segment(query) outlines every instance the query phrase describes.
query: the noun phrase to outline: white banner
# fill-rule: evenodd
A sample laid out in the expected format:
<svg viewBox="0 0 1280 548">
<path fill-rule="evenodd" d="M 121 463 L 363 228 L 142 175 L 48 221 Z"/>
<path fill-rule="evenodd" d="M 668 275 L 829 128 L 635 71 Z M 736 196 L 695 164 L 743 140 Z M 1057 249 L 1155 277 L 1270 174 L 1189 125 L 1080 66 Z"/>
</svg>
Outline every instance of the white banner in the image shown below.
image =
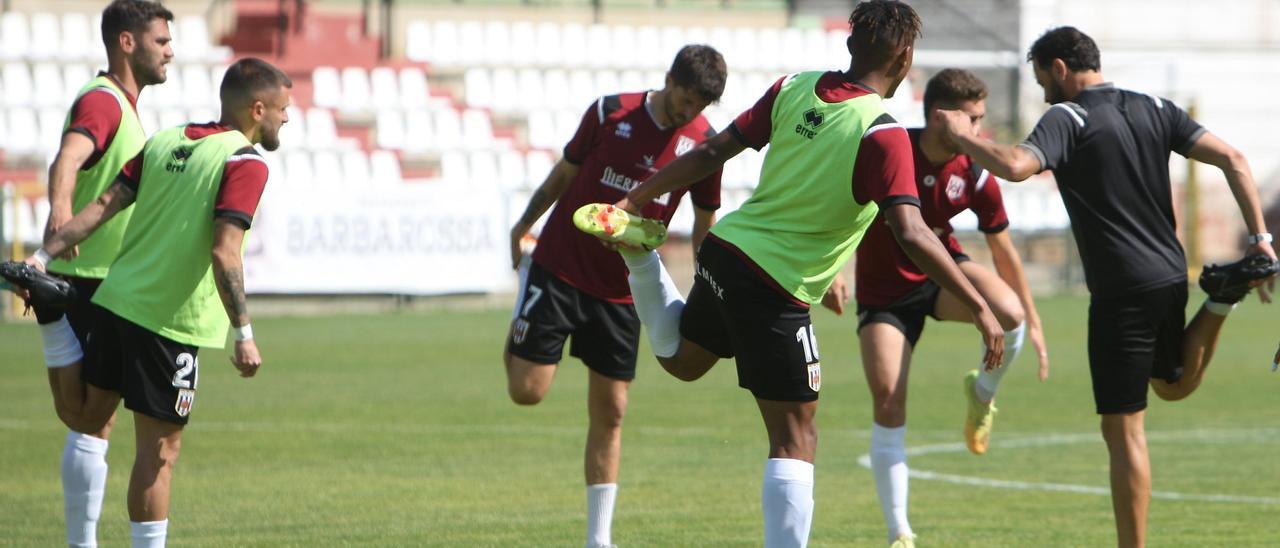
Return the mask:
<svg viewBox="0 0 1280 548">
<path fill-rule="evenodd" d="M 327 188 L 321 189 L 267 188 L 245 250 L 246 289 L 251 293 L 296 294 L 395 294 L 426 295 L 491 292 L 510 288 L 512 281 L 503 200 L 497 189 L 461 188 L 439 184 L 426 184 L 376 188 Z"/>
</svg>

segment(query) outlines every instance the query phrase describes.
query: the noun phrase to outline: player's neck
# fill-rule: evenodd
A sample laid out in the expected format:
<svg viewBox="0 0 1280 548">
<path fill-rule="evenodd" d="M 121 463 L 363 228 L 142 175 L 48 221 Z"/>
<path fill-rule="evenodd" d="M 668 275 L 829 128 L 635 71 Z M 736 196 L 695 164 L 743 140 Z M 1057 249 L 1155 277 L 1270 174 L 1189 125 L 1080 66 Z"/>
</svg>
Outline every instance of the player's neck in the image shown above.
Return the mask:
<svg viewBox="0 0 1280 548">
<path fill-rule="evenodd" d="M 240 132 L 254 144 L 258 143 L 254 136 L 259 127 L 251 121 L 251 117 L 248 121 L 243 122 L 231 113 L 224 111 L 221 115 L 218 121 L 218 125 L 232 129 Z"/>
<path fill-rule="evenodd" d="M 121 59 L 117 60 L 109 60 L 107 74 L 130 95 L 135 98 L 139 97 L 143 86 L 139 85 L 134 75 L 131 67 L 126 60 Z"/>
<path fill-rule="evenodd" d="M 944 137 L 940 131 L 934 131 L 927 126 L 920 132 L 919 143 L 920 149 L 926 160 L 932 165 L 937 166 L 947 163 L 955 157 L 955 153 L 948 149 L 943 142 Z"/>
<path fill-rule="evenodd" d="M 1107 82 L 1099 71 L 1086 71 L 1074 72 L 1067 80 L 1067 90 L 1068 100 L 1074 100 L 1080 93 L 1089 88 Z"/>
<path fill-rule="evenodd" d="M 875 70 L 868 71 L 860 69 L 855 66 L 844 72 L 844 77 L 847 81 L 869 89 L 884 98 L 886 92 L 892 84 L 892 79 L 888 78 L 883 72 Z"/>
<path fill-rule="evenodd" d="M 668 114 L 664 106 L 666 102 L 665 97 L 666 91 L 664 90 L 649 91 L 645 94 L 644 105 L 651 119 L 660 130 L 665 130 L 671 126 Z"/>
</svg>

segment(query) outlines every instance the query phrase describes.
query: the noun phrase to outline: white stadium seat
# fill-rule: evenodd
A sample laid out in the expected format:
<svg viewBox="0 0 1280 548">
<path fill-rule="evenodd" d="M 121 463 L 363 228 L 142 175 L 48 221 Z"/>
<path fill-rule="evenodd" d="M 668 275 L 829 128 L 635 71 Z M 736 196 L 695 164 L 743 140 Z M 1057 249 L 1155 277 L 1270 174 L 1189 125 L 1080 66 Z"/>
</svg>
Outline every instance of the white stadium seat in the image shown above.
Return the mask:
<svg viewBox="0 0 1280 548">
<path fill-rule="evenodd" d="M 539 65 L 546 66 L 564 66 L 563 54 L 564 50 L 560 25 L 556 23 L 544 22 L 537 25 L 534 52 L 534 62 Z M 607 47 L 596 42 L 592 47 Z"/>
<path fill-rule="evenodd" d="M 7 113 L 5 109 L 0 108 L 0 150 L 8 149 L 8 143 L 12 136 L 9 130 L 7 122 Z"/>
<path fill-rule="evenodd" d="M 159 125 L 160 129 L 166 129 L 185 124 L 188 122 L 186 113 L 182 110 L 174 108 L 166 108 L 159 111 Z"/>
<path fill-rule="evenodd" d="M 569 110 L 561 110 L 556 113 L 556 132 L 552 146 L 547 147 L 558 151 L 562 149 L 574 135 L 577 131 L 582 119 L 582 113 Z"/>
<path fill-rule="evenodd" d="M 307 125 L 304 113 L 295 106 L 290 106 L 287 110 L 287 114 L 289 118 L 289 122 L 282 126 L 279 136 L 282 149 L 294 149 L 306 147 L 307 131 Z"/>
<path fill-rule="evenodd" d="M 183 104 L 184 98 L 184 83 L 181 72 L 171 65 L 166 70 L 166 80 L 164 84 L 150 87 L 139 98 L 139 104 L 145 104 L 152 108 L 162 108 L 176 106 Z"/>
<path fill-rule="evenodd" d="M 646 84 L 644 74 L 638 70 L 623 70 L 619 76 L 619 85 L 618 92 L 638 92 L 650 89 Z"/>
<path fill-rule="evenodd" d="M 52 107 L 40 108 L 38 115 L 39 130 L 38 137 L 38 148 L 37 152 L 42 153 L 51 161 L 54 155 L 60 147 L 62 134 L 66 118 L 66 110 Z"/>
<path fill-rule="evenodd" d="M 31 41 L 27 17 L 23 12 L 9 11 L 0 15 L 0 60 L 16 60 L 25 58 Z"/>
<path fill-rule="evenodd" d="M 429 83 L 424 71 L 418 67 L 405 67 L 400 70 L 398 75 L 399 81 L 400 105 L 404 108 L 414 108 L 426 106 L 430 97 Z"/>
<path fill-rule="evenodd" d="M 583 69 L 578 69 L 569 72 L 569 87 L 570 95 L 568 99 L 568 106 L 571 108 L 584 110 L 588 107 L 590 102 L 594 101 L 598 96 L 596 90 L 594 77 L 590 71 Z"/>
<path fill-rule="evenodd" d="M 479 21 L 463 21 L 459 27 L 458 46 L 459 50 L 458 57 L 458 63 L 463 66 L 472 66 L 484 63 L 485 56 L 484 27 Z"/>
<path fill-rule="evenodd" d="M 341 69 L 341 79 L 342 93 L 340 103 L 341 110 L 345 112 L 365 112 L 370 108 L 371 90 L 368 72 L 362 67 L 349 66 Z"/>
<path fill-rule="evenodd" d="M 557 146 L 558 141 L 555 120 L 552 111 L 546 110 L 536 110 L 529 113 L 527 119 L 528 133 L 527 137 L 529 146 L 534 148 L 553 149 Z"/>
<path fill-rule="evenodd" d="M 778 72 L 783 62 L 780 56 L 782 46 L 780 32 L 775 28 L 762 28 L 757 31 L 756 36 L 756 54 L 759 57 L 757 63 L 759 68 L 769 71 Z"/>
<path fill-rule="evenodd" d="M 570 103 L 572 92 L 569 82 L 568 73 L 562 69 L 550 69 L 543 74 L 543 88 L 544 92 L 543 103 L 548 108 L 555 109 L 578 106 Z"/>
<path fill-rule="evenodd" d="M 0 71 L 0 78 L 3 82 L 4 88 L 3 103 L 8 106 L 26 106 L 34 103 L 32 77 L 27 64 L 22 62 L 7 62 Z"/>
<path fill-rule="evenodd" d="M 544 84 L 541 71 L 533 68 L 523 68 L 518 72 L 516 88 L 505 91 L 515 95 L 517 107 L 523 111 L 544 107 L 546 103 Z"/>
<path fill-rule="evenodd" d="M 497 112 L 511 112 L 517 110 L 519 97 L 518 88 L 518 78 L 515 70 L 508 68 L 500 68 L 492 71 L 491 75 L 490 108 Z"/>
<path fill-rule="evenodd" d="M 33 97 L 35 105 L 42 106 L 69 107 L 71 103 L 67 100 L 60 67 L 52 62 L 43 61 L 35 63 L 33 74 Z"/>
<path fill-rule="evenodd" d="M 461 53 L 459 30 L 457 22 L 447 20 L 440 20 L 433 23 L 429 39 L 431 46 L 423 60 L 444 66 L 454 66 L 459 64 Z"/>
<path fill-rule="evenodd" d="M 519 152 L 511 150 L 507 150 L 499 153 L 498 160 L 498 173 L 497 182 L 504 191 L 514 190 L 524 188 L 526 184 L 524 159 Z"/>
<path fill-rule="evenodd" d="M 61 47 L 60 38 L 60 32 L 61 22 L 59 17 L 50 13 L 33 13 L 30 19 L 30 42 L 27 53 L 28 58 L 34 60 L 50 60 L 56 58 Z"/>
<path fill-rule="evenodd" d="M 441 181 L 448 184 L 459 184 L 464 185 L 468 183 L 470 178 L 468 164 L 468 159 L 465 153 L 455 151 L 442 153 L 441 160 Z"/>
<path fill-rule="evenodd" d="M 528 21 L 518 21 L 512 23 L 510 27 L 510 37 L 506 62 L 514 66 L 530 66 L 538 62 L 536 47 L 537 43 L 537 32 L 533 23 Z"/>
<path fill-rule="evenodd" d="M 405 116 L 405 130 L 404 151 L 411 153 L 422 153 L 435 147 L 435 134 L 430 113 L 425 109 L 408 110 Z"/>
<path fill-rule="evenodd" d="M 403 112 L 396 110 L 380 110 L 375 119 L 375 140 L 377 147 L 390 150 L 401 150 L 405 148 L 406 137 L 405 132 L 405 123 Z"/>
<path fill-rule="evenodd" d="M 341 82 L 337 68 L 329 66 L 318 66 L 312 71 L 313 94 L 312 102 L 316 107 L 331 108 L 338 108 L 341 103 Z"/>
<path fill-rule="evenodd" d="M 595 88 L 597 96 L 609 94 L 615 94 L 621 92 L 619 78 L 617 72 L 612 70 L 599 70 L 595 72 Z"/>
<path fill-rule="evenodd" d="M 462 136 L 463 146 L 470 149 L 484 149 L 493 148 L 494 138 L 491 119 L 487 111 L 475 109 L 467 109 L 462 116 Z"/>
<path fill-rule="evenodd" d="M 436 139 L 434 145 L 437 150 L 449 150 L 459 148 L 463 145 L 462 140 L 463 138 L 461 116 L 456 110 L 450 108 L 432 111 L 432 115 L 434 124 L 433 128 Z"/>
<path fill-rule="evenodd" d="M 376 67 L 370 71 L 370 102 L 372 108 L 387 108 L 401 103 L 397 71 L 391 67 Z"/>
<path fill-rule="evenodd" d="M 375 186 L 388 186 L 398 184 L 402 182 L 402 173 L 399 159 L 392 152 L 384 150 L 375 150 L 370 154 L 371 184 Z"/>
<path fill-rule="evenodd" d="M 574 23 L 569 23 L 561 26 L 561 43 L 559 59 L 553 64 L 573 67 L 582 66 L 594 60 L 599 52 L 592 50 L 593 40 L 589 40 L 587 27 Z"/>
<path fill-rule="evenodd" d="M 86 65 L 79 63 L 70 63 L 62 65 L 62 78 L 64 86 L 64 91 L 68 106 L 82 87 L 95 77 L 95 73 Z"/>
<path fill-rule="evenodd" d="M 728 66 L 730 72 L 756 69 L 760 67 L 757 45 L 756 29 L 748 27 L 739 27 L 733 31 L 732 53 L 736 63 Z"/>
<path fill-rule="evenodd" d="M 140 124 L 143 129 L 145 134 L 149 136 L 155 133 L 159 128 L 159 122 L 157 112 L 155 109 L 147 107 L 143 105 L 139 105 L 138 112 Z"/>
<path fill-rule="evenodd" d="M 183 16 L 177 20 L 176 34 L 174 40 L 175 57 L 182 58 L 185 62 L 217 59 L 221 55 L 211 50 L 211 43 L 207 23 L 203 17 L 195 16 Z"/>
<path fill-rule="evenodd" d="M 184 86 L 183 103 L 189 107 L 206 107 L 215 108 L 219 107 L 218 90 L 214 83 L 209 80 L 210 76 L 208 71 L 201 65 L 193 64 L 188 64 L 181 67 L 182 81 Z M 170 65 L 169 72 L 175 72 L 177 68 Z"/>
<path fill-rule="evenodd" d="M 594 66 L 604 67 L 609 66 L 630 67 L 639 66 L 634 61 L 636 57 L 637 37 L 635 28 L 627 25 L 617 25 L 609 27 L 611 35 L 610 40 L 611 47 L 607 57 L 601 56 L 600 62 Z"/>
<path fill-rule="evenodd" d="M 409 22 L 406 27 L 405 44 L 405 57 L 411 61 L 422 62 L 429 61 L 432 47 L 431 40 L 430 25 L 427 21 L 415 20 Z"/>
<path fill-rule="evenodd" d="M 311 187 L 314 183 L 314 168 L 312 164 L 310 154 L 301 150 L 296 150 L 285 153 L 284 158 L 284 165 L 287 184 L 288 186 L 299 189 Z"/>
<path fill-rule="evenodd" d="M 532 188 L 540 184 L 550 172 L 555 163 L 551 154 L 544 151 L 531 151 L 526 154 L 525 175 L 527 184 Z"/>
<path fill-rule="evenodd" d="M 334 147 L 337 142 L 336 122 L 331 111 L 323 108 L 311 108 L 306 110 L 306 126 L 307 146 L 320 149 Z"/>
<path fill-rule="evenodd" d="M 82 12 L 69 12 L 63 14 L 61 20 L 61 29 L 62 43 L 59 53 L 61 59 L 68 61 L 83 61 L 102 47 L 101 42 L 92 41 L 93 34 L 90 30 L 88 17 Z"/>
<path fill-rule="evenodd" d="M 349 150 L 343 152 L 341 158 L 341 162 L 343 181 L 343 185 L 347 187 L 365 187 L 371 185 L 371 168 L 368 156 L 362 150 Z"/>
<path fill-rule="evenodd" d="M 484 62 L 492 66 L 502 66 L 510 63 L 511 55 L 511 43 L 510 28 L 505 20 L 491 20 L 484 24 Z"/>
<path fill-rule="evenodd" d="M 340 186 L 345 188 L 349 186 L 348 182 L 343 180 L 342 164 L 337 152 L 330 150 L 314 150 L 312 154 L 314 184 L 321 187 L 335 187 Z"/>
<path fill-rule="evenodd" d="M 616 50 L 614 56 L 620 60 L 618 67 L 629 67 L 636 66 L 646 68 L 658 68 L 670 63 L 670 57 L 665 64 L 656 53 L 661 43 L 661 34 L 658 28 L 650 25 L 639 27 L 636 31 L 636 39 L 632 42 L 633 47 L 623 51 L 621 57 Z"/>
<path fill-rule="evenodd" d="M 478 187 L 496 187 L 499 183 L 499 175 L 497 161 L 492 152 L 485 151 L 472 151 L 469 156 L 468 175 L 471 186 Z"/>
<path fill-rule="evenodd" d="M 219 119 L 219 115 L 218 111 L 206 106 L 194 107 L 188 111 L 187 121 L 194 123 L 205 123 L 214 122 Z M 292 119 L 281 128 L 291 126 L 294 122 Z"/>
<path fill-rule="evenodd" d="M 467 105 L 482 108 L 491 108 L 493 104 L 493 87 L 490 70 L 485 68 L 474 67 L 466 70 L 463 77 L 464 89 L 464 99 Z"/>
</svg>

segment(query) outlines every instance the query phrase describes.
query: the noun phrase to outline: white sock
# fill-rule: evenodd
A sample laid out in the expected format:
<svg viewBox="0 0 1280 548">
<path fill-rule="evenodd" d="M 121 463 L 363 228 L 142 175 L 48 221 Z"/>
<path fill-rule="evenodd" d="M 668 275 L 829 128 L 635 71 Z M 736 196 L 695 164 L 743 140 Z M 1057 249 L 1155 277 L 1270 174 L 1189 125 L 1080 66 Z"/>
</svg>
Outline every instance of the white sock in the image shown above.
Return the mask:
<svg viewBox="0 0 1280 548">
<path fill-rule="evenodd" d="M 1209 312 L 1217 315 L 1224 316 L 1228 315 L 1231 311 L 1235 309 L 1236 305 L 1235 303 L 1230 304 L 1217 302 L 1207 299 L 1202 307 Z"/>
<path fill-rule="evenodd" d="M 73 329 L 64 315 L 56 321 L 40 325 L 47 368 L 55 368 L 68 366 L 81 360 L 83 353 L 81 347 Z"/>
<path fill-rule="evenodd" d="M 905 447 L 905 425 L 894 428 L 885 427 L 872 422 L 870 460 L 882 511 L 888 530 L 888 540 L 891 542 L 903 534 L 912 535 L 913 533 L 907 518 L 907 508 L 909 489 L 907 458 Z"/>
<path fill-rule="evenodd" d="M 66 437 L 61 462 L 61 471 L 64 499 L 64 512 L 68 545 L 75 547 L 96 547 L 96 527 L 101 513 L 108 468 L 105 458 L 109 441 L 70 430 Z"/>
<path fill-rule="evenodd" d="M 1001 363 L 1001 367 L 988 371 L 985 367 L 980 365 L 978 369 L 979 373 L 974 386 L 974 391 L 980 401 L 991 402 L 994 398 L 1000 381 L 1018 355 L 1023 344 L 1025 336 L 1025 321 L 1013 329 L 1004 333 L 1004 352 Z"/>
<path fill-rule="evenodd" d="M 587 486 L 587 529 L 586 548 L 607 547 L 611 545 L 611 522 L 616 499 L 617 489 L 617 483 L 597 484 Z"/>
<path fill-rule="evenodd" d="M 130 522 L 131 535 L 133 548 L 164 548 L 166 541 L 168 519 L 159 521 L 143 522 Z"/>
<path fill-rule="evenodd" d="M 814 477 L 814 467 L 811 463 L 794 459 L 770 458 L 766 464 L 761 495 L 765 535 L 765 548 L 803 547 L 807 545 L 814 507 L 813 495 Z"/>
<path fill-rule="evenodd" d="M 657 357 L 672 357 L 678 352 L 681 341 L 679 326 L 681 313 L 686 302 L 663 265 L 656 251 L 651 251 L 646 254 L 622 254 L 630 273 L 628 278 L 637 314 L 645 328 L 653 351 Z"/>
</svg>

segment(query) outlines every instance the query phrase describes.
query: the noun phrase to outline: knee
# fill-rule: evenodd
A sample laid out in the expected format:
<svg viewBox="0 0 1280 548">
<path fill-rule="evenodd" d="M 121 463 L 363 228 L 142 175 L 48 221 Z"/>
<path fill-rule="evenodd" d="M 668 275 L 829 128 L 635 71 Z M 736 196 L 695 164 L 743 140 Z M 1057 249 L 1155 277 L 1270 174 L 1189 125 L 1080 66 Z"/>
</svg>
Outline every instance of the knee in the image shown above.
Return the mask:
<svg viewBox="0 0 1280 548">
<path fill-rule="evenodd" d="M 658 360 L 660 364 L 669 374 L 678 379 L 685 382 L 692 382 L 698 380 L 708 372 L 711 367 L 704 367 L 690 364 L 671 358 L 663 358 L 659 357 Z"/>
<path fill-rule="evenodd" d="M 1161 400 L 1168 401 L 1178 401 L 1186 398 L 1191 393 L 1182 387 L 1181 383 L 1175 384 L 1168 383 L 1160 379 L 1151 379 L 1150 384 L 1152 390 Z"/>
<path fill-rule="evenodd" d="M 873 404 L 873 418 L 876 424 L 884 427 L 893 428 L 904 425 L 906 421 L 906 408 L 904 399 L 892 394 L 886 394 L 882 397 L 876 394 Z"/>
<path fill-rule="evenodd" d="M 592 427 L 613 430 L 620 429 L 622 425 L 625 413 L 626 406 L 625 402 L 612 402 L 606 405 L 598 406 L 593 411 L 591 418 Z"/>
<path fill-rule="evenodd" d="M 1015 329 L 1025 321 L 1025 310 L 1019 301 L 1014 298 L 1001 303 L 997 304 L 994 312 L 1003 329 L 1007 331 Z"/>
<path fill-rule="evenodd" d="M 515 404 L 527 406 L 535 405 L 539 403 L 543 400 L 545 393 L 527 385 L 520 385 L 512 383 L 509 387 L 509 395 L 511 399 Z"/>
</svg>

